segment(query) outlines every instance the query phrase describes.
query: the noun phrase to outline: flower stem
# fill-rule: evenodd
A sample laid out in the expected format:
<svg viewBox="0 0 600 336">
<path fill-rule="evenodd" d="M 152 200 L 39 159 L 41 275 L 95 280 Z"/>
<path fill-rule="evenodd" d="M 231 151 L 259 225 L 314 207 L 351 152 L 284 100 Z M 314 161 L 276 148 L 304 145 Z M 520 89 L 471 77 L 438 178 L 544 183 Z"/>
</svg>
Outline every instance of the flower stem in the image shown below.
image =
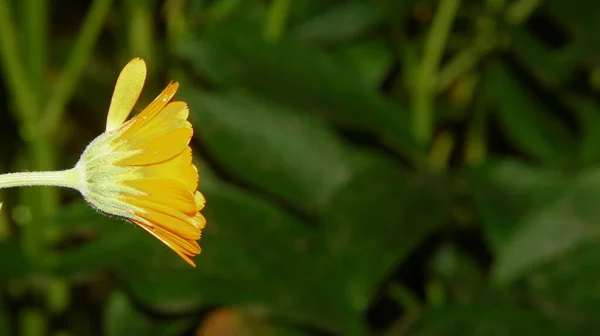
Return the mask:
<svg viewBox="0 0 600 336">
<path fill-rule="evenodd" d="M 42 172 L 24 172 L 4 174 L 0 175 L 0 189 L 4 188 L 24 186 L 52 186 L 73 188 L 77 188 L 80 179 L 78 170 L 74 169 L 68 169 L 70 170 Z"/>
</svg>

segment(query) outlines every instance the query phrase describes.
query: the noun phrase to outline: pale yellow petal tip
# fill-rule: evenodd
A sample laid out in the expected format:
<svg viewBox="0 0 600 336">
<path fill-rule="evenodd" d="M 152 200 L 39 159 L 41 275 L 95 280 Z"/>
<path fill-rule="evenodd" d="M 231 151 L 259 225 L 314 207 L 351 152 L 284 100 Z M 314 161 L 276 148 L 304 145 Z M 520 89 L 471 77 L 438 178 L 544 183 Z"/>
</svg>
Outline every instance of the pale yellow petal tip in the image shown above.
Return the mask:
<svg viewBox="0 0 600 336">
<path fill-rule="evenodd" d="M 106 131 L 109 132 L 118 129 L 125 122 L 134 106 L 143 88 L 146 76 L 146 65 L 143 59 L 139 58 L 133 58 L 122 70 L 117 80 L 108 113 Z"/>
<path fill-rule="evenodd" d="M 0 204 L 0 211 L 1 211 L 3 203 L 1 201 Z"/>
</svg>

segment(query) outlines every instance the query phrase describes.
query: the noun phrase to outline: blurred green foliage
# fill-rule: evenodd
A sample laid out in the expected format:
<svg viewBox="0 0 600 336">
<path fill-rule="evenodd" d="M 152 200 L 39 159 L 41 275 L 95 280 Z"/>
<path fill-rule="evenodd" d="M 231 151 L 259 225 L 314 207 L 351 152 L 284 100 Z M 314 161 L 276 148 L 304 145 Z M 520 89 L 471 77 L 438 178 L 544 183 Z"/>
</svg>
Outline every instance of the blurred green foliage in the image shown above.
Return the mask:
<svg viewBox="0 0 600 336">
<path fill-rule="evenodd" d="M 205 213 L 208 223 L 201 240 L 203 251 L 192 269 L 161 243 L 131 224 L 98 214 L 72 191 L 49 188 L 1 189 L 0 238 L 0 335 L 140 335 L 593 335 L 600 327 L 596 314 L 600 307 L 600 100 L 599 2 L 552 0 L 159 0 L 20 1 L 0 0 L 0 58 L 2 69 L 0 128 L 0 172 L 70 168 L 89 141 L 102 132 L 113 86 L 120 69 L 130 59 L 141 55 L 149 66 L 149 81 L 136 109 L 142 108 L 172 79 L 182 84 L 176 99 L 188 102 L 196 135 L 192 144 L 201 176 L 199 189 L 207 198 Z"/>
</svg>

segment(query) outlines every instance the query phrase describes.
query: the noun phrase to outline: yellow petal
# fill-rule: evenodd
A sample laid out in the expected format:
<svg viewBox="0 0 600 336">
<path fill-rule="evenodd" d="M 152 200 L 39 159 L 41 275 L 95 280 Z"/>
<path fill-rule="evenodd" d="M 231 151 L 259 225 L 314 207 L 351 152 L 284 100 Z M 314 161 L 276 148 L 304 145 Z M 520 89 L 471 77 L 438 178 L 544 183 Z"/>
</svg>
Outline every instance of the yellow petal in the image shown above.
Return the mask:
<svg viewBox="0 0 600 336">
<path fill-rule="evenodd" d="M 124 181 L 127 185 L 134 188 L 139 191 L 144 193 L 144 196 L 135 195 L 129 196 L 124 196 L 124 199 L 137 198 L 147 198 L 153 201 L 173 208 L 184 213 L 190 214 L 194 214 L 197 210 L 196 204 L 193 193 L 188 189 L 189 187 L 171 179 L 167 176 L 160 178 L 148 178 Z"/>
<path fill-rule="evenodd" d="M 187 120 L 189 114 L 189 110 L 186 103 L 182 101 L 172 101 L 164 107 L 164 108 L 157 117 L 162 119 L 167 120 L 171 118 L 174 118 L 182 120 Z"/>
<path fill-rule="evenodd" d="M 197 242 L 192 240 L 187 240 L 175 235 L 168 231 L 158 226 L 150 227 L 142 223 L 136 221 L 132 221 L 136 224 L 148 232 L 161 241 L 175 252 L 191 266 L 195 267 L 195 263 L 188 257 L 199 254 L 201 250 Z"/>
<path fill-rule="evenodd" d="M 142 150 L 131 156 L 125 158 L 118 161 L 117 164 L 123 166 L 143 166 L 158 163 L 172 158 L 176 156 L 187 148 L 193 133 L 192 129 L 188 127 L 173 129 L 160 134 L 152 133 L 152 136 L 145 136 L 126 144 L 126 148 L 130 150 Z"/>
<path fill-rule="evenodd" d="M 146 66 L 144 61 L 139 58 L 135 58 L 126 65 L 121 72 L 117 80 L 108 113 L 106 131 L 109 132 L 118 129 L 122 125 L 129 115 L 137 100 L 143 88 L 146 76 Z"/>
<path fill-rule="evenodd" d="M 171 100 L 175 94 L 180 84 L 176 83 L 171 83 L 162 91 L 160 95 L 155 98 L 146 108 L 133 119 L 128 122 L 127 128 L 123 135 L 125 138 L 136 132 L 141 128 L 154 119 L 154 117 L 160 113 Z"/>
<path fill-rule="evenodd" d="M 136 212 L 136 215 L 151 223 L 155 226 L 159 226 L 175 235 L 184 239 L 195 240 L 199 239 L 201 234 L 196 224 L 192 222 L 193 218 L 176 210 L 152 201 L 148 199 L 138 198 L 131 198 L 127 201 L 137 207 L 143 209 L 143 212 Z"/>
<path fill-rule="evenodd" d="M 178 155 L 166 161 L 158 163 L 139 167 L 139 171 L 146 181 L 150 178 L 171 179 L 187 187 L 188 190 L 193 193 L 196 189 L 198 184 L 198 173 L 192 164 L 192 157 L 191 148 L 187 147 Z"/>
<path fill-rule="evenodd" d="M 195 199 L 197 210 L 198 211 L 202 210 L 204 208 L 206 201 L 203 195 L 198 191 L 196 191 L 194 197 L 195 195 Z"/>
<path fill-rule="evenodd" d="M 195 215 L 195 216 L 192 221 L 193 226 L 200 230 L 203 230 L 206 225 L 206 220 L 204 216 L 199 212 Z"/>
</svg>

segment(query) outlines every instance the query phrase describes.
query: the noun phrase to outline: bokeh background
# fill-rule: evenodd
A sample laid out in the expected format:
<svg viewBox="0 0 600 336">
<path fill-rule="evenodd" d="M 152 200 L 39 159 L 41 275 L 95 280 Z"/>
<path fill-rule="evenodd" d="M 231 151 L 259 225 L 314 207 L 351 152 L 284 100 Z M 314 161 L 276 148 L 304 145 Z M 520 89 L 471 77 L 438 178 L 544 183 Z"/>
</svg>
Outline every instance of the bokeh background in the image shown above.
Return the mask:
<svg viewBox="0 0 600 336">
<path fill-rule="evenodd" d="M 97 214 L 75 191 L 38 187 L 0 190 L 4 207 L 0 214 L 0 335 L 53 336 L 88 335 L 245 335 L 595 335 L 600 328 L 600 85 L 600 2 L 579 0 L 177 0 L 0 0 L 0 172 L 70 169 L 89 142 L 103 131 L 113 86 L 121 68 L 133 57 L 144 57 L 149 69 L 147 85 L 136 109 L 140 110 L 172 80 L 182 83 L 176 99 L 188 102 L 195 134 L 192 145 L 201 176 L 199 189 L 206 197 L 207 226 L 201 241 L 203 251 L 192 269 L 164 245 L 134 225 Z"/>
</svg>

